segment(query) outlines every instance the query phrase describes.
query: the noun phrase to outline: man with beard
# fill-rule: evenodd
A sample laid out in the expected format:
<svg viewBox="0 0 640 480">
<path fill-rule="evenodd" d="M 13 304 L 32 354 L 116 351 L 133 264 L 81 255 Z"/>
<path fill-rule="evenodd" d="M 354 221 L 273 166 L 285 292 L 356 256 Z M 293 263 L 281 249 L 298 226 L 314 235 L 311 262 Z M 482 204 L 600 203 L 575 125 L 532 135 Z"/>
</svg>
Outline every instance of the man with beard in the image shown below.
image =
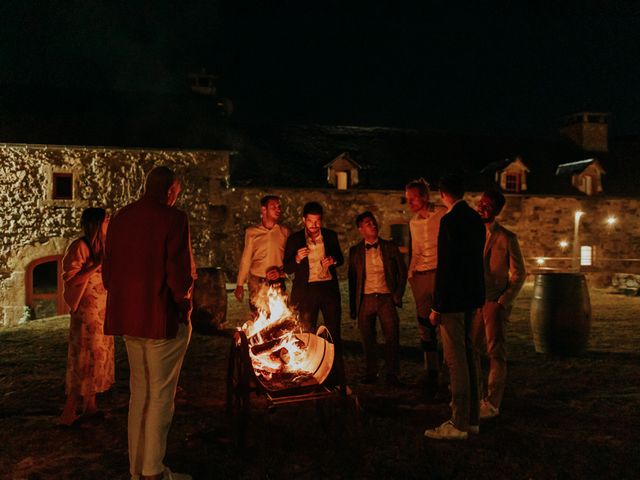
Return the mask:
<svg viewBox="0 0 640 480">
<path fill-rule="evenodd" d="M 316 331 L 318 316 L 321 311 L 324 323 L 329 330 L 335 344 L 334 378 L 336 382 L 344 385 L 345 379 L 342 355 L 341 328 L 341 299 L 336 268 L 342 265 L 344 261 L 336 232 L 322 227 L 323 217 L 323 208 L 318 202 L 309 202 L 303 206 L 303 220 L 304 228 L 288 237 L 285 248 L 284 263 L 285 272 L 294 275 L 290 303 L 297 309 L 301 323 L 307 331 Z"/>
<path fill-rule="evenodd" d="M 261 200 L 261 223 L 247 228 L 245 234 L 244 248 L 240 263 L 236 286 L 234 294 L 238 301 L 242 302 L 244 295 L 244 283 L 248 283 L 250 309 L 255 310 L 255 301 L 261 286 L 265 283 L 277 283 L 284 289 L 284 279 L 283 260 L 286 241 L 290 233 L 288 228 L 278 223 L 281 217 L 281 202 L 279 197 L 274 195 L 266 195 Z"/>
<path fill-rule="evenodd" d="M 482 196 L 477 206 L 477 210 L 486 227 L 486 242 L 484 250 L 485 303 L 483 307 L 477 311 L 474 318 L 472 334 L 477 357 L 480 394 L 480 420 L 492 418 L 498 415 L 502 400 L 506 383 L 507 369 L 505 342 L 505 329 L 513 302 L 522 287 L 526 277 L 526 271 L 524 261 L 516 235 L 502 226 L 495 220 L 502 210 L 506 201 L 504 195 L 497 191 L 486 191 Z M 489 368 L 486 397 L 482 395 L 483 391 L 482 371 L 480 359 L 481 354 L 489 357 Z"/>
</svg>

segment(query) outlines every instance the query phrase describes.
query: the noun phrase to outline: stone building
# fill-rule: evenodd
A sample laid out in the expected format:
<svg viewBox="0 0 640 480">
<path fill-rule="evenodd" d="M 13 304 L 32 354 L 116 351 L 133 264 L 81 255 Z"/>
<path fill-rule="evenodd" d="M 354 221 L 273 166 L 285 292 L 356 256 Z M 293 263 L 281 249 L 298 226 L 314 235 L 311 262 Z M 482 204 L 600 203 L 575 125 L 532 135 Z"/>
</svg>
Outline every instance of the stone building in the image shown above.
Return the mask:
<svg viewBox="0 0 640 480">
<path fill-rule="evenodd" d="M 113 211 L 140 196 L 146 172 L 160 163 L 174 168 L 183 180 L 184 189 L 178 205 L 189 213 L 197 266 L 222 266 L 229 279 L 235 278 L 245 227 L 259 221 L 259 198 L 268 193 L 282 196 L 283 220 L 294 230 L 301 228 L 301 209 L 308 200 L 320 201 L 325 209 L 325 224 L 338 232 L 343 251 L 360 239 L 353 218 L 364 210 L 372 210 L 381 224 L 381 235 L 406 247 L 409 243 L 408 222 L 410 215 L 401 189 L 408 180 L 422 176 L 434 182 L 443 171 L 454 168 L 470 178 L 468 199 L 473 205 L 482 189 L 504 178 L 491 172 L 487 181 L 482 180 L 481 168 L 497 158 L 518 158 L 514 170 L 501 163 L 501 171 L 526 173 L 515 192 L 506 192 L 508 200 L 500 221 L 519 235 L 530 272 L 540 267 L 569 268 L 574 239 L 574 211 L 585 211 L 580 224 L 579 245 L 589 252 L 590 263 L 582 268 L 605 281 L 615 272 L 640 273 L 640 223 L 635 220 L 640 213 L 640 196 L 633 172 L 640 154 L 640 142 L 628 142 L 598 156 L 607 170 L 607 183 L 602 194 L 590 197 L 574 188 L 569 179 L 555 176 L 557 165 L 586 158 L 585 152 L 566 139 L 534 140 L 461 137 L 414 130 L 346 127 L 290 126 L 279 131 L 274 128 L 212 129 L 218 137 L 228 139 L 224 149 L 207 148 L 204 140 L 201 149 L 75 147 L 26 144 L 0 144 L 0 325 L 12 325 L 24 319 L 58 314 L 66 311 L 61 298 L 60 260 L 69 242 L 78 236 L 80 214 L 87 206 L 103 206 Z M 347 150 L 362 164 L 366 164 L 366 174 L 347 190 L 328 188 L 323 168 L 328 160 Z M 338 273 L 346 275 L 344 266 Z"/>
<path fill-rule="evenodd" d="M 141 195 L 145 174 L 157 164 L 169 165 L 183 177 L 184 189 L 182 201 L 188 208 L 192 227 L 197 233 L 192 241 L 198 264 L 219 264 L 220 260 L 213 258 L 215 235 L 211 220 L 222 201 L 221 193 L 228 184 L 228 151 L 184 151 L 69 147 L 45 145 L 13 145 L 1 144 L 0 149 L 0 196 L 2 207 L 0 218 L 0 325 L 10 325 L 29 317 L 42 317 L 66 312 L 62 297 L 60 262 L 68 244 L 80 234 L 79 222 L 82 209 L 91 206 L 101 206 L 113 211 Z"/>
</svg>

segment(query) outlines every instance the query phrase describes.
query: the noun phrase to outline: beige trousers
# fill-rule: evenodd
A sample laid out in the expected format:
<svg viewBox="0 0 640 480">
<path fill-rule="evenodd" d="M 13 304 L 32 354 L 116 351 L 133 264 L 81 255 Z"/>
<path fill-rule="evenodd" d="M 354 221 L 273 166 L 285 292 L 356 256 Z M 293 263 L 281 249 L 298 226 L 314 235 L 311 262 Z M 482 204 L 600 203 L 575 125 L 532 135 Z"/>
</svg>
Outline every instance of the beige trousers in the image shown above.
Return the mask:
<svg viewBox="0 0 640 480">
<path fill-rule="evenodd" d="M 504 309 L 496 301 L 487 301 L 483 307 L 477 311 L 473 321 L 472 334 L 476 358 L 476 362 L 479 381 L 480 398 L 488 400 L 494 407 L 500 408 L 504 393 L 507 375 L 507 360 L 505 332 L 510 309 Z M 484 389 L 484 379 L 481 360 L 481 356 L 487 356 L 489 360 L 489 369 L 487 381 L 487 390 Z"/>
<path fill-rule="evenodd" d="M 174 411 L 174 400 L 181 368 L 191 334 L 191 325 L 180 324 L 176 338 L 172 339 L 148 339 L 128 336 L 124 336 L 130 367 L 130 396 L 128 422 L 128 432 L 130 472 L 135 479 L 139 475 L 151 476 L 162 473 L 165 468 L 163 461 L 165 455 L 167 438 Z"/>
</svg>

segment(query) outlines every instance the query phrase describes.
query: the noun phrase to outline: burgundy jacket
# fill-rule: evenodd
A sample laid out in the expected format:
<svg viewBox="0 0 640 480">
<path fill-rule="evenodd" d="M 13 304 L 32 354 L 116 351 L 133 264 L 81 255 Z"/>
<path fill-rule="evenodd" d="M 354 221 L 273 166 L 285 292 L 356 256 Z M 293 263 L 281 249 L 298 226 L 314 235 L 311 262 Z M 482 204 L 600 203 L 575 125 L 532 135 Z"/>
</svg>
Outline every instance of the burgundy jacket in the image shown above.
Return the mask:
<svg viewBox="0 0 640 480">
<path fill-rule="evenodd" d="M 140 200 L 123 207 L 111 220 L 108 228 L 102 272 L 104 284 L 108 292 L 105 326 L 105 335 L 125 335 L 153 339 L 175 338 L 179 322 L 188 322 L 192 305 L 192 291 L 196 274 L 191 247 L 187 215 L 174 207 L 170 207 L 144 195 Z"/>
</svg>

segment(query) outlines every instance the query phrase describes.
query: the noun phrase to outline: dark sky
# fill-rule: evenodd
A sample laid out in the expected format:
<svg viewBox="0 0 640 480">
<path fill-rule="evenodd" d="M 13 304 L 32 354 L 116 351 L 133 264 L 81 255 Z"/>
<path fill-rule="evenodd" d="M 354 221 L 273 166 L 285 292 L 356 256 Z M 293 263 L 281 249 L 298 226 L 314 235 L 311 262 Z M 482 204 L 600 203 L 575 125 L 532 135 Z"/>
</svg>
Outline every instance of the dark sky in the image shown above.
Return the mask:
<svg viewBox="0 0 640 480">
<path fill-rule="evenodd" d="M 488 133 L 542 134 L 555 127 L 559 116 L 578 110 L 611 112 L 612 134 L 640 134 L 640 2 L 605 1 L 565 2 L 550 8 L 547 2 L 479 2 L 323 1 L 204 1 L 4 0 L 0 7 L 0 87 L 17 85 L 44 90 L 84 88 L 92 91 L 143 92 L 161 95 L 188 92 L 187 73 L 202 68 L 222 74 L 219 91 L 233 100 L 237 118 L 273 121 L 418 126 Z"/>
</svg>

